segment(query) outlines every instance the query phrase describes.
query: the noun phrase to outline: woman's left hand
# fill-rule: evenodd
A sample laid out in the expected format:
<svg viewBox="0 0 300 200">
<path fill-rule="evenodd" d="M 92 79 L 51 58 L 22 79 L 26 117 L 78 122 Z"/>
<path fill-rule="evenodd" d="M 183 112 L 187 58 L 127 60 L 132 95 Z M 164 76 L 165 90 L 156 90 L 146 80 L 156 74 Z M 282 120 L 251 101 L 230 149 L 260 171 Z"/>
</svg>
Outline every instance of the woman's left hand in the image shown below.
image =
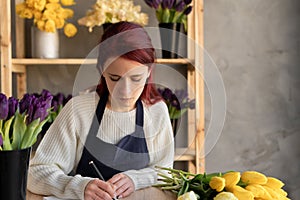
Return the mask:
<svg viewBox="0 0 300 200">
<path fill-rule="evenodd" d="M 114 185 L 116 190 L 115 191 L 116 194 L 118 198 L 123 198 L 129 196 L 135 189 L 134 184 L 131 178 L 130 179 L 127 175 L 121 173 L 114 175 L 110 180 L 109 178 L 108 182 Z"/>
</svg>

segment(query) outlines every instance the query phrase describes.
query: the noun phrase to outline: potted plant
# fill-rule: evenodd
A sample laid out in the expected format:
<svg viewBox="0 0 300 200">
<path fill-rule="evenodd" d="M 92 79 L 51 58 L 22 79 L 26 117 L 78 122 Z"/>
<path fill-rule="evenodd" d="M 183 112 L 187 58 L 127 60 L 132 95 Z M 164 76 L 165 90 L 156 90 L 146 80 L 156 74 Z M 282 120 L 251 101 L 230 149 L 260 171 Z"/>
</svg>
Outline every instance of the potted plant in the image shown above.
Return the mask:
<svg viewBox="0 0 300 200">
<path fill-rule="evenodd" d="M 175 136 L 178 130 L 176 129 L 178 128 L 181 117 L 188 109 L 194 109 L 195 107 L 195 99 L 189 99 L 188 94 L 185 89 L 176 89 L 174 92 L 168 88 L 158 88 L 158 91 L 164 100 L 167 105 L 172 126 L 173 130 Z"/>
<path fill-rule="evenodd" d="M 0 199 L 21 200 L 26 199 L 26 195 L 27 177 L 29 161 L 32 145 L 36 142 L 38 134 L 41 132 L 43 126 L 48 120 L 51 107 L 52 96 L 49 91 L 43 90 L 42 94 L 38 98 L 33 94 L 25 94 L 22 99 L 19 100 L 12 97 L 7 98 L 5 94 L 0 93 L 0 175 Z"/>
<path fill-rule="evenodd" d="M 77 29 L 75 25 L 67 22 L 68 19 L 73 17 L 74 13 L 72 9 L 65 7 L 75 5 L 74 0 L 60 0 L 62 1 L 54 0 L 23 0 L 25 1 L 16 5 L 16 14 L 22 18 L 29 19 L 33 19 L 32 36 L 32 57 L 49 58 L 57 58 L 59 55 L 59 37 L 57 29 L 64 29 L 64 34 L 68 37 L 73 37 L 77 33 Z"/>
<path fill-rule="evenodd" d="M 187 44 L 186 42 L 187 22 L 187 18 L 188 14 L 190 14 L 192 10 L 192 5 L 191 7 L 192 0 L 144 0 L 147 5 L 155 9 L 156 15 L 157 20 L 159 24 L 162 47 L 162 58 L 177 58 L 178 56 L 185 57 L 186 55 Z M 179 45 L 180 41 L 183 44 Z"/>
<path fill-rule="evenodd" d="M 132 0 L 118 0 L 114 1 L 108 0 L 97 0 L 95 4 L 92 7 L 92 9 L 87 11 L 86 15 L 78 20 L 78 24 L 83 25 L 89 27 L 89 31 L 91 32 L 95 26 L 101 26 L 105 29 L 104 25 L 112 23 L 116 23 L 122 21 L 134 22 L 143 26 L 148 23 L 148 15 L 141 12 L 141 7 L 138 5 L 134 5 Z"/>
</svg>

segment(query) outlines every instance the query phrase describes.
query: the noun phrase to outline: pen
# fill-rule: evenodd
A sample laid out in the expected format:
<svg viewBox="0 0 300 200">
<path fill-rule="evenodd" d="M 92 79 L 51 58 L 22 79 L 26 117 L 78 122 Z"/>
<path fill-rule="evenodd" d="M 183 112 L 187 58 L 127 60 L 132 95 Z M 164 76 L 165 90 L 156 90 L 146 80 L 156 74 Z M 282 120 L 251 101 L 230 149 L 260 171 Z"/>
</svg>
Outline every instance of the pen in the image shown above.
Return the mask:
<svg viewBox="0 0 300 200">
<path fill-rule="evenodd" d="M 97 174 L 99 178 L 103 181 L 105 181 L 105 180 L 102 175 L 93 161 L 90 161 L 89 164 L 93 167 Z M 113 200 L 117 200 L 117 198 L 113 198 Z"/>
<path fill-rule="evenodd" d="M 98 176 L 101 180 L 105 181 L 105 180 L 100 172 L 93 161 L 90 161 L 89 164 L 92 165 L 92 166 L 96 172 Z"/>
</svg>

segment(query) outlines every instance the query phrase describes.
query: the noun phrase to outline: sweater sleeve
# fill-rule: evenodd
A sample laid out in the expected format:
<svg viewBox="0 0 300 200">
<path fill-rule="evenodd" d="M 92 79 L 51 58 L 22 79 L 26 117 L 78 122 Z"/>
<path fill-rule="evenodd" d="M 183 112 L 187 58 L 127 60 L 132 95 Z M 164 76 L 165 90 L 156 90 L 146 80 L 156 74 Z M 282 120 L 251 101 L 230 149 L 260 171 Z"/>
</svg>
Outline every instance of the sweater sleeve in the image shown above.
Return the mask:
<svg viewBox="0 0 300 200">
<path fill-rule="evenodd" d="M 76 131 L 77 127 L 74 118 L 73 105 L 74 101 L 72 100 L 67 103 L 62 110 L 45 135 L 30 163 L 28 178 L 28 188 L 31 192 L 43 195 L 53 195 L 60 198 L 77 199 L 84 199 L 84 190 L 89 181 L 93 179 L 87 177 L 83 177 L 79 175 L 71 176 L 67 175 L 74 169 L 76 157 L 78 149 L 78 142 L 80 141 Z"/>
<path fill-rule="evenodd" d="M 146 134 L 147 139 L 147 143 L 150 157 L 150 162 L 148 167 L 143 169 L 137 170 L 130 170 L 123 173 L 130 177 L 133 180 L 136 190 L 151 186 L 152 185 L 157 184 L 157 169 L 155 169 L 155 166 L 159 166 L 171 168 L 173 167 L 174 155 L 174 141 L 172 128 L 170 122 L 168 111 L 166 106 L 162 101 L 155 106 L 150 109 L 150 114 L 152 119 L 151 127 L 146 128 L 146 130 L 155 130 L 154 133 Z"/>
</svg>

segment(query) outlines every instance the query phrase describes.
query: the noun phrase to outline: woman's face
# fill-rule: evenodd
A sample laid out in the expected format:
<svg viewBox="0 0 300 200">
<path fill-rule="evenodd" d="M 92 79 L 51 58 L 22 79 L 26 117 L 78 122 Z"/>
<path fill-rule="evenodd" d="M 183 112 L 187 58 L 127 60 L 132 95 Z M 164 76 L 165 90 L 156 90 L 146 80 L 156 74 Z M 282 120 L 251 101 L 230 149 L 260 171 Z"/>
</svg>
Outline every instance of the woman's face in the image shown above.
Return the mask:
<svg viewBox="0 0 300 200">
<path fill-rule="evenodd" d="M 122 112 L 130 111 L 135 108 L 135 105 L 143 90 L 148 76 L 150 72 L 149 73 L 148 67 L 137 62 L 120 57 L 113 61 L 106 69 L 103 74 L 108 88 L 109 94 L 109 100 L 108 104 L 109 108 L 115 111 Z"/>
</svg>

